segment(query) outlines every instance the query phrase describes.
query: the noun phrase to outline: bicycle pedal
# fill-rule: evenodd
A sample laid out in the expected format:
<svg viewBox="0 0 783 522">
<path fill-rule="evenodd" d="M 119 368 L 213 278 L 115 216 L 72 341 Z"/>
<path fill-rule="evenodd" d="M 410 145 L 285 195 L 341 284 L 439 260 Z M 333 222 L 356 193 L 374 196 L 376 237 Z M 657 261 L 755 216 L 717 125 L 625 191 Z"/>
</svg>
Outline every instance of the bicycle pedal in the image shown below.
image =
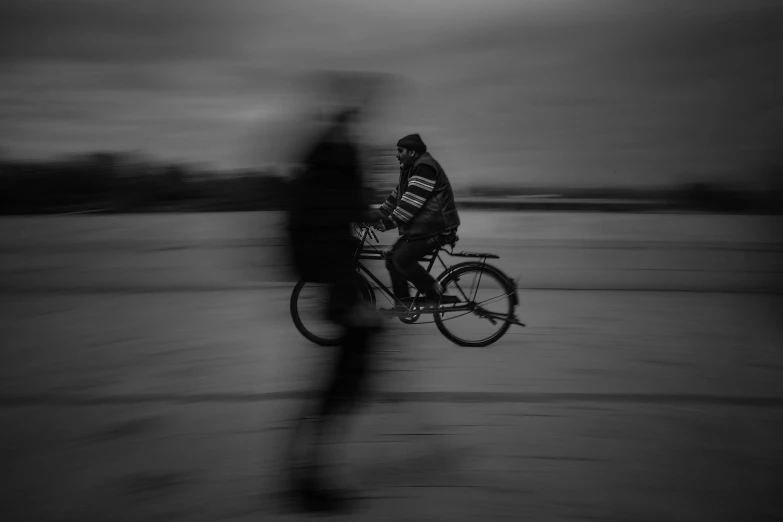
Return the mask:
<svg viewBox="0 0 783 522">
<path fill-rule="evenodd" d="M 393 308 L 379 308 L 378 311 L 379 312 L 386 315 L 396 316 L 400 316 L 409 315 L 409 309 Z"/>
<path fill-rule="evenodd" d="M 430 313 L 445 310 L 449 309 L 438 304 L 430 304 L 417 308 L 417 313 Z"/>
</svg>

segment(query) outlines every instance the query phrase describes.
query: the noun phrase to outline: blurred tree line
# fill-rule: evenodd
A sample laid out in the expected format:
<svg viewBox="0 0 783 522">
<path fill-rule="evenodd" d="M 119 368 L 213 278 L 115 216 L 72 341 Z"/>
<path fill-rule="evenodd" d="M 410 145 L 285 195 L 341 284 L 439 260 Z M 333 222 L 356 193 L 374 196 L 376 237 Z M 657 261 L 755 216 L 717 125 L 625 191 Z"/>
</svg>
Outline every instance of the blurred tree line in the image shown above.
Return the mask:
<svg viewBox="0 0 783 522">
<path fill-rule="evenodd" d="M 135 154 L 111 153 L 95 153 L 45 161 L 24 161 L 0 159 L 0 214 L 27 214 L 96 211 L 123 212 L 212 211 L 281 210 L 286 205 L 287 183 L 284 178 L 270 171 L 248 171 L 216 172 L 179 164 L 156 162 Z"/>
<path fill-rule="evenodd" d="M 219 172 L 187 165 L 154 161 L 139 154 L 110 152 L 79 155 L 46 161 L 23 161 L 0 158 L 0 214 L 39 214 L 96 211 L 122 213 L 145 212 L 184 212 L 286 210 L 289 180 L 271 170 Z M 471 196 L 498 198 L 517 195 L 556 194 L 565 199 L 595 199 L 658 200 L 661 209 L 729 213 L 783 214 L 783 164 L 774 163 L 755 171 L 754 182 L 722 183 L 696 182 L 668 188 L 644 189 L 598 187 L 588 188 L 528 188 L 518 185 L 473 186 L 470 191 Z M 369 200 L 373 203 L 381 203 L 398 182 L 399 169 L 393 152 L 384 147 L 369 147 L 365 151 L 364 163 L 366 168 Z"/>
<path fill-rule="evenodd" d="M 509 196 L 537 195 L 544 194 L 555 195 L 563 199 L 600 200 L 619 200 L 656 202 L 652 207 L 662 210 L 725 213 L 760 214 L 783 214 L 783 163 L 765 165 L 736 178 L 734 181 L 694 181 L 668 187 L 649 188 L 615 187 L 590 187 L 558 188 L 546 187 L 525 188 L 518 186 L 473 186 L 470 191 L 470 196 L 486 198 L 501 198 Z"/>
<path fill-rule="evenodd" d="M 196 212 L 221 211 L 284 210 L 287 206 L 289 177 L 277 174 L 273 169 L 219 172 L 182 164 L 159 162 L 137 153 L 106 152 L 77 155 L 42 161 L 21 161 L 0 157 L 0 214 L 38 214 L 94 211 L 124 213 L 143 212 Z M 368 197 L 371 202 L 382 201 L 395 186 L 399 172 L 394 154 L 379 147 L 368 147 L 363 158 L 367 171 Z"/>
</svg>

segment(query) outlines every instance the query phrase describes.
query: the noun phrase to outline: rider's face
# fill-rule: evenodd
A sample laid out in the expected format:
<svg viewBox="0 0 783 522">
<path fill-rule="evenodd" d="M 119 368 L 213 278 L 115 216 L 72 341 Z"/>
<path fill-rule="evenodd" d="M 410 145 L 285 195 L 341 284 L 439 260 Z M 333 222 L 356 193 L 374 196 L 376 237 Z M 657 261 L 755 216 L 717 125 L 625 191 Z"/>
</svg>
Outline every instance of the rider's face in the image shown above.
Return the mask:
<svg viewBox="0 0 783 522">
<path fill-rule="evenodd" d="M 413 158 L 414 151 L 403 148 L 398 147 L 396 157 L 401 167 L 405 167 L 410 164 Z"/>
</svg>

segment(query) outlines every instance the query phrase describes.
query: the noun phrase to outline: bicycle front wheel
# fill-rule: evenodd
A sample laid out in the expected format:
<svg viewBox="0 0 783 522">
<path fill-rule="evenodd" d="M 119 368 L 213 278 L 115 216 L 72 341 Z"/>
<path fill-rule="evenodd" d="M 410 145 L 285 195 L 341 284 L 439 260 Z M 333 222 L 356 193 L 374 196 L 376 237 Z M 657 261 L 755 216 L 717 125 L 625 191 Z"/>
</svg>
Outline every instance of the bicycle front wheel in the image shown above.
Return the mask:
<svg viewBox="0 0 783 522">
<path fill-rule="evenodd" d="M 516 304 L 516 289 L 512 282 L 498 269 L 490 265 L 474 262 L 467 262 L 452 267 L 439 279 L 447 295 L 457 296 L 459 303 L 453 306 L 454 311 L 450 311 L 451 305 L 444 305 L 443 310 L 434 314 L 434 320 L 437 327 L 444 336 L 460 346 L 477 347 L 488 346 L 502 337 L 510 327 Z"/>
<path fill-rule="evenodd" d="M 294 323 L 298 331 L 306 338 L 316 344 L 323 346 L 335 346 L 339 344 L 342 336 L 342 328 L 327 317 L 330 285 L 316 283 L 302 279 L 294 287 L 290 300 L 290 312 Z M 356 274 L 356 286 L 362 294 L 360 298 L 374 307 L 375 301 L 374 292 L 365 279 Z"/>
</svg>

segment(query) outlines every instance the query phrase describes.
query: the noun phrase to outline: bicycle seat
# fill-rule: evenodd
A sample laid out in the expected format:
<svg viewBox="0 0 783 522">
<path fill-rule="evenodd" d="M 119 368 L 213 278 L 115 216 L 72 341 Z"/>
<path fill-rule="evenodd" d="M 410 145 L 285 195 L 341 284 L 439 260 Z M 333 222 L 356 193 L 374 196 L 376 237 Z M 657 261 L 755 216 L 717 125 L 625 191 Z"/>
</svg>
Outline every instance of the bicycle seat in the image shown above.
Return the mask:
<svg viewBox="0 0 783 522">
<path fill-rule="evenodd" d="M 455 247 L 456 243 L 459 239 L 455 232 L 446 236 L 443 240 L 444 242 L 433 247 L 433 248 L 429 253 L 424 255 L 419 261 L 429 261 L 441 251 L 446 251 L 444 252 L 450 253 L 445 247 L 450 245 L 452 252 Z"/>
<path fill-rule="evenodd" d="M 445 250 L 445 246 L 450 246 L 452 251 L 454 249 L 459 238 L 456 233 L 452 233 L 447 235 L 441 239 L 442 244 L 437 244 L 431 251 L 428 255 L 432 255 L 436 254 L 442 250 Z"/>
</svg>

